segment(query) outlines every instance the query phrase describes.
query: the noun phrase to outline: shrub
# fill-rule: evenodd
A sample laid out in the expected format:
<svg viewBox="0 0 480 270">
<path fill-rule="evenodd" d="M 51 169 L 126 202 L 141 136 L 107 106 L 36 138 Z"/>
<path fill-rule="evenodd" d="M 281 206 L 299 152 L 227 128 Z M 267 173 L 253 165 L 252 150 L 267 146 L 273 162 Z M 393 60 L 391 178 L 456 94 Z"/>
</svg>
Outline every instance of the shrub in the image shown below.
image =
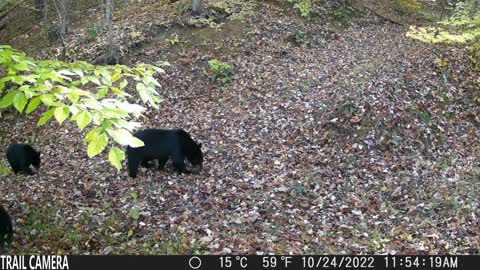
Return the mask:
<svg viewBox="0 0 480 270">
<path fill-rule="evenodd" d="M 310 0 L 286 0 L 290 3 L 294 3 L 294 8 L 299 10 L 302 17 L 308 17 L 312 9 L 312 1 Z"/>
<path fill-rule="evenodd" d="M 421 7 L 417 0 L 396 0 L 394 8 L 396 12 L 397 12 L 401 15 L 406 15 L 415 13 L 419 11 Z"/>
<path fill-rule="evenodd" d="M 232 66 L 227 63 L 221 61 L 216 59 L 212 60 L 211 59 L 208 63 L 210 68 L 213 72 L 214 73 L 210 78 L 212 82 L 219 80 L 221 81 L 222 85 L 224 85 L 231 81 L 234 70 Z"/>
</svg>

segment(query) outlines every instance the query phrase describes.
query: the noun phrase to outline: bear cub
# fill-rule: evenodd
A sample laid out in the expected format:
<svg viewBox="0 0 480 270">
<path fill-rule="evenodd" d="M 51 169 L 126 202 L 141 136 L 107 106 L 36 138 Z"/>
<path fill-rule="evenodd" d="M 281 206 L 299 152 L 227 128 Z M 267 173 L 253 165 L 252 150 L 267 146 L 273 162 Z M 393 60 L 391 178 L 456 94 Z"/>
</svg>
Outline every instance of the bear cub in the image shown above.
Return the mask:
<svg viewBox="0 0 480 270">
<path fill-rule="evenodd" d="M 145 146 L 134 148 L 127 146 L 127 157 L 129 176 L 135 178 L 137 174 L 138 167 L 140 164 L 145 167 L 151 167 L 149 161 L 154 160 L 158 160 L 158 168 L 162 170 L 170 157 L 171 157 L 174 168 L 177 173 L 191 173 L 187 170 L 184 162 L 185 158 L 194 166 L 202 168 L 203 158 L 203 154 L 201 150 L 201 144 L 194 141 L 187 132 L 181 129 L 145 129 L 132 135 L 144 142 Z"/>
<path fill-rule="evenodd" d="M 32 175 L 35 173 L 30 169 L 30 165 L 32 165 L 38 170 L 40 166 L 40 152 L 37 152 L 31 145 L 27 144 L 10 144 L 7 150 L 7 159 L 15 174 L 21 172 L 25 174 Z"/>
<path fill-rule="evenodd" d="M 0 205 L 0 252 L 4 246 L 8 246 L 11 244 L 13 237 L 13 231 L 12 222 L 10 217 L 6 210 Z"/>
</svg>

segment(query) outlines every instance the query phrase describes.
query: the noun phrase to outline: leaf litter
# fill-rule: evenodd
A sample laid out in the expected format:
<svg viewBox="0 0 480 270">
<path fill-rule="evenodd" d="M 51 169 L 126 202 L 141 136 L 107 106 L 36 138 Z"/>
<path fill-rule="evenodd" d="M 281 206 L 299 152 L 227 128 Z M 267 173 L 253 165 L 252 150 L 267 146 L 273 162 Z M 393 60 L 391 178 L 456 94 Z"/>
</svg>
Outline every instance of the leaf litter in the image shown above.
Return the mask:
<svg viewBox="0 0 480 270">
<path fill-rule="evenodd" d="M 39 113 L 20 118 L 16 113 L 4 114 L 2 152 L 10 143 L 35 140 L 35 145 L 42 153 L 42 168 L 36 176 L 1 176 L 2 201 L 14 218 L 16 234 L 12 252 L 59 254 L 188 254 L 197 253 L 220 254 L 303 254 L 307 253 L 350 254 L 442 254 L 446 253 L 479 254 L 479 131 L 478 112 L 469 99 L 469 91 L 441 76 L 435 66 L 431 48 L 405 37 L 406 28 L 365 18 L 344 30 L 333 30 L 326 24 L 305 21 L 283 14 L 269 4 L 259 4 L 258 13 L 245 19 L 244 33 L 240 38 L 232 36 L 220 41 L 232 52 L 226 53 L 222 48 L 179 44 L 175 49 L 167 44 L 158 44 L 131 59 L 132 63 L 168 61 L 172 64 L 159 78 L 163 102 L 158 111 L 150 110 L 142 120 L 145 127 L 183 128 L 204 145 L 204 169 L 199 174 L 176 175 L 168 162 L 165 171 L 141 168 L 136 179 L 129 178 L 124 168 L 117 173 L 105 156 L 88 159 L 81 134 L 71 122 L 60 127 L 52 121 L 39 128 L 33 127 Z M 209 81 L 208 59 L 219 59 L 235 66 L 233 80 L 224 87 Z M 286 38 L 295 31 L 305 32 L 308 43 L 298 46 Z"/>
</svg>

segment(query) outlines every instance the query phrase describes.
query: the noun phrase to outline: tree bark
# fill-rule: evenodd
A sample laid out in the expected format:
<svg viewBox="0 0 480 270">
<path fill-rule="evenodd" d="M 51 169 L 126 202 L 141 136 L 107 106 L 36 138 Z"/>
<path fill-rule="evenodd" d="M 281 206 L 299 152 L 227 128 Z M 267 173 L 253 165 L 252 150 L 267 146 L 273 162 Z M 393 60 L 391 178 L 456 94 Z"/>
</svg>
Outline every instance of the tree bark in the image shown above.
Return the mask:
<svg viewBox="0 0 480 270">
<path fill-rule="evenodd" d="M 64 10 L 64 15 L 63 20 L 62 27 L 61 31 L 65 34 L 68 32 L 69 14 L 69 10 L 70 0 L 63 0 L 62 2 L 63 12 Z"/>
<path fill-rule="evenodd" d="M 69 9 L 70 1 L 68 0 L 62 0 L 57 2 L 57 0 L 53 0 L 52 2 L 53 2 L 55 9 L 59 18 L 60 23 L 59 28 L 61 34 L 64 35 L 68 32 Z"/>
<path fill-rule="evenodd" d="M 203 8 L 202 9 L 203 1 L 204 0 L 192 0 L 190 1 L 191 5 L 192 14 L 197 15 L 201 15 Z"/>
<path fill-rule="evenodd" d="M 34 1 L 35 15 L 36 19 L 40 21 L 40 18 L 41 20 L 43 14 L 46 9 L 45 8 L 46 0 L 36 0 Z"/>
<path fill-rule="evenodd" d="M 112 10 L 113 12 L 112 0 L 107 0 L 106 3 L 107 4 L 106 9 L 106 14 L 108 26 L 108 44 L 107 59 L 112 59 L 114 55 L 113 35 L 113 21 Z"/>
<path fill-rule="evenodd" d="M 68 30 L 68 10 L 69 0 L 62 0 L 57 3 L 57 0 L 53 0 L 52 2 L 59 18 L 60 24 L 58 28 L 58 34 L 61 41 L 62 47 L 62 49 L 61 60 L 65 60 L 66 56 L 66 47 L 64 38 Z"/>
<path fill-rule="evenodd" d="M 48 26 L 49 23 L 48 18 L 48 9 L 49 11 L 48 1 L 46 0 L 44 0 L 44 8 L 43 17 L 44 25 L 47 26 Z"/>
</svg>

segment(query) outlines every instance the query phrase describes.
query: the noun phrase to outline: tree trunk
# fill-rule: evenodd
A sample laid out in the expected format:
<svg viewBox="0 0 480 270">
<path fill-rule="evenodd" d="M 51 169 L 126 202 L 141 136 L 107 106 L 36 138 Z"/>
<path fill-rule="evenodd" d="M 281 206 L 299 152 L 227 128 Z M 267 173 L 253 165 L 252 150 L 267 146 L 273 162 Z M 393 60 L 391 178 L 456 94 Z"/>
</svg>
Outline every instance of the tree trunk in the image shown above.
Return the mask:
<svg viewBox="0 0 480 270">
<path fill-rule="evenodd" d="M 60 24 L 58 28 L 53 30 L 56 31 L 58 30 L 58 34 L 62 44 L 62 53 L 61 57 L 64 61 L 66 57 L 66 47 L 64 38 L 68 30 L 68 14 L 69 0 L 62 0 L 57 3 L 57 0 L 53 0 L 52 2 L 59 18 Z"/>
<path fill-rule="evenodd" d="M 192 14 L 195 15 L 201 15 L 203 9 L 202 8 L 202 4 L 203 0 L 191 0 L 191 6 Z"/>
<path fill-rule="evenodd" d="M 113 35 L 113 18 L 112 13 L 113 11 L 112 0 L 107 0 L 106 3 L 106 14 L 108 26 L 108 44 L 107 59 L 112 59 L 114 55 Z"/>
<path fill-rule="evenodd" d="M 63 15 L 65 15 L 62 17 L 61 30 L 62 34 L 66 34 L 68 31 L 69 12 L 69 5 L 70 0 L 62 0 Z"/>
<path fill-rule="evenodd" d="M 62 0 L 57 2 L 57 0 L 53 0 L 52 3 L 53 3 L 58 16 L 60 21 L 59 30 L 62 35 L 65 35 L 68 31 L 68 27 L 69 9 L 70 1 L 68 0 Z"/>
<path fill-rule="evenodd" d="M 45 10 L 46 10 L 45 6 L 46 2 L 45 0 L 36 0 L 34 1 L 35 15 L 36 19 L 40 21 Z"/>
<path fill-rule="evenodd" d="M 45 0 L 44 3 L 44 8 L 43 17 L 44 25 L 47 26 L 48 26 L 49 22 L 48 17 L 48 9 L 49 11 L 48 1 Z"/>
</svg>

